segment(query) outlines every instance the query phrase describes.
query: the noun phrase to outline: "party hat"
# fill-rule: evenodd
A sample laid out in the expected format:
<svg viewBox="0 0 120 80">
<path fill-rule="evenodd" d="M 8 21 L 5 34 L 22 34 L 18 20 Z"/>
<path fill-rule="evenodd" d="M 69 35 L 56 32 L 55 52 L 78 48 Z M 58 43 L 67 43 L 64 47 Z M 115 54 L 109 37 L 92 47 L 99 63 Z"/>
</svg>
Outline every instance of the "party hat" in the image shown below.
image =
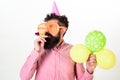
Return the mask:
<svg viewBox="0 0 120 80">
<path fill-rule="evenodd" d="M 54 13 L 59 16 L 60 14 L 55 1 L 53 3 L 52 12 L 50 13 Z"/>
</svg>

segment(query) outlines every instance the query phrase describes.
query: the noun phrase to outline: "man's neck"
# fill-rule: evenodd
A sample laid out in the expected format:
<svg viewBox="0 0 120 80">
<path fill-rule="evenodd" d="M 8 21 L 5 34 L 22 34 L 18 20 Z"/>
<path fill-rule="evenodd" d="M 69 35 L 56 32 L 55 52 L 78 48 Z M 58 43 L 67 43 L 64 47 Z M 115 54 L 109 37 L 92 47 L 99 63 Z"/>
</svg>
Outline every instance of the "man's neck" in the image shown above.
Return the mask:
<svg viewBox="0 0 120 80">
<path fill-rule="evenodd" d="M 56 49 L 57 48 L 62 44 L 63 40 L 64 39 L 60 39 L 59 43 L 56 45 Z"/>
</svg>

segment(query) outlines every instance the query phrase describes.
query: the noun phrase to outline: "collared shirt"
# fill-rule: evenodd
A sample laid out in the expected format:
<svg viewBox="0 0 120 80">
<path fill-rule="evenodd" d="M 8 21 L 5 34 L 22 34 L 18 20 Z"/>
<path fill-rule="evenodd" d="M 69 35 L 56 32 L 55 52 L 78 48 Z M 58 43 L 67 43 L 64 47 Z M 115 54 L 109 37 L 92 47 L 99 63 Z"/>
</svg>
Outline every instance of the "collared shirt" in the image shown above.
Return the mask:
<svg viewBox="0 0 120 80">
<path fill-rule="evenodd" d="M 32 77 L 35 72 L 35 80 L 76 80 L 74 79 L 79 80 L 91 80 L 93 79 L 93 75 L 89 74 L 85 69 L 82 63 L 75 63 L 70 57 L 70 50 L 72 46 L 73 45 L 68 44 L 63 41 L 61 45 L 60 46 L 56 48 L 56 47 L 50 50 L 43 50 L 39 53 L 35 50 L 33 50 L 26 60 L 26 61 L 23 66 L 20 72 L 20 76 L 21 80 L 30 80 Z"/>
</svg>

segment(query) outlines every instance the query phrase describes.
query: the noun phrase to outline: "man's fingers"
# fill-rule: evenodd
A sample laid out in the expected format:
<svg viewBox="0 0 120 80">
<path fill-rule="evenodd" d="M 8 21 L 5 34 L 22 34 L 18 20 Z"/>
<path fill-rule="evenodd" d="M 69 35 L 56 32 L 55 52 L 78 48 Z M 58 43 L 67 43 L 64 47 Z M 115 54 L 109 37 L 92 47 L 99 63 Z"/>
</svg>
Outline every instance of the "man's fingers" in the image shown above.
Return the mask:
<svg viewBox="0 0 120 80">
<path fill-rule="evenodd" d="M 89 61 L 91 65 L 96 65 L 97 61 L 96 60 L 96 55 L 95 54 L 91 54 L 89 57 L 88 61 Z"/>
<path fill-rule="evenodd" d="M 37 40 L 37 42 L 46 42 L 45 38 L 41 37 L 40 36 Z"/>
</svg>

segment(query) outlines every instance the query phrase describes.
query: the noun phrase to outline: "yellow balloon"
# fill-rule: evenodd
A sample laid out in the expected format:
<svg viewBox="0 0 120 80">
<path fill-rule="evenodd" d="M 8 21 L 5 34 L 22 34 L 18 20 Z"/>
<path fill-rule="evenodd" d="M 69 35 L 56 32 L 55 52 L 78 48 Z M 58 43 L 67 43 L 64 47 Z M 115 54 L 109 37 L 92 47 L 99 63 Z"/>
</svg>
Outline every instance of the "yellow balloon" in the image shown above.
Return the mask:
<svg viewBox="0 0 120 80">
<path fill-rule="evenodd" d="M 88 59 L 90 52 L 87 48 L 87 47 L 81 44 L 76 44 L 78 45 L 74 45 L 71 49 L 70 52 L 70 56 L 72 59 L 74 61 L 78 63 L 82 63 L 86 61 Z"/>
<path fill-rule="evenodd" d="M 97 64 L 100 68 L 105 69 L 109 69 L 113 67 L 114 67 L 114 66 L 116 62 L 116 57 L 114 53 L 110 50 L 106 49 L 104 49 L 100 51 L 95 53 L 96 54 Z"/>
</svg>

